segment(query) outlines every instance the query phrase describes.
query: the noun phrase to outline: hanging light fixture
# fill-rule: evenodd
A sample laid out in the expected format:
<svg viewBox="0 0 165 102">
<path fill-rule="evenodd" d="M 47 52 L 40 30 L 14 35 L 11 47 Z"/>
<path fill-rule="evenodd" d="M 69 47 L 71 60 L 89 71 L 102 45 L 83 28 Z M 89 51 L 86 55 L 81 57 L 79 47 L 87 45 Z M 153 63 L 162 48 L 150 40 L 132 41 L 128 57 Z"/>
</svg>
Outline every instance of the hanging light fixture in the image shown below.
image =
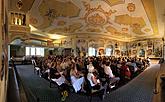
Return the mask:
<svg viewBox="0 0 165 102">
<path fill-rule="evenodd" d="M 16 6 L 19 10 L 22 9 L 23 5 L 23 4 L 22 0 L 18 0 L 18 3 L 17 1 Z"/>
</svg>

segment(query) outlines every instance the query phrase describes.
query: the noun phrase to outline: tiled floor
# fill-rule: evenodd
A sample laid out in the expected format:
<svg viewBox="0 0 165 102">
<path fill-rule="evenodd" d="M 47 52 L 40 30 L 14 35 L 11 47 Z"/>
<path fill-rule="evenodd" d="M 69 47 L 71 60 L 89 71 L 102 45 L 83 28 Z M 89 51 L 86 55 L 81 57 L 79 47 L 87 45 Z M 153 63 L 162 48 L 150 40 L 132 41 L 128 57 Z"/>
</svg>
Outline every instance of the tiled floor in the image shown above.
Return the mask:
<svg viewBox="0 0 165 102">
<path fill-rule="evenodd" d="M 152 102 L 153 93 L 154 85 L 156 74 L 159 69 L 159 64 L 153 64 L 155 65 L 151 65 L 151 67 L 147 69 L 134 79 L 127 84 L 114 91 L 109 94 L 107 94 L 105 98 L 102 102 Z M 41 99 L 41 102 L 60 102 L 60 96 L 59 92 L 57 88 L 49 88 L 49 82 L 44 79 L 41 78 L 37 75 L 33 73 L 33 70 L 31 65 L 19 65 L 18 67 L 17 65 L 18 72 L 21 78 L 25 84 L 25 86 L 29 88 L 35 95 Z M 66 100 L 66 102 L 89 102 L 89 100 L 87 96 L 73 93 L 72 92 Z M 101 101 L 98 97 L 94 97 L 92 100 L 92 102 L 101 102 Z"/>
</svg>

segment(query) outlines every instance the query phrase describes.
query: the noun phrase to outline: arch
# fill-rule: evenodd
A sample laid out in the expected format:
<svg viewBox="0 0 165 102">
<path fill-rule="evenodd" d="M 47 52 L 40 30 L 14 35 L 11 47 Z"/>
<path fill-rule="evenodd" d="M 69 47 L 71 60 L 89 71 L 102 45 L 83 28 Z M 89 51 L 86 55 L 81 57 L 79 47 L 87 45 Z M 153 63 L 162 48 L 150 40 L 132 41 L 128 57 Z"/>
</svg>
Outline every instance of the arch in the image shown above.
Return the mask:
<svg viewBox="0 0 165 102">
<path fill-rule="evenodd" d="M 24 41 L 22 39 L 18 38 L 16 39 L 14 39 L 14 40 L 10 42 L 10 44 L 15 45 L 21 45 Z"/>
<path fill-rule="evenodd" d="M 114 51 L 114 47 L 111 43 L 110 45 L 107 45 L 105 51 L 105 55 L 108 56 L 112 56 Z"/>
<path fill-rule="evenodd" d="M 11 36 L 9 36 L 9 43 L 10 43 L 16 39 L 20 39 L 24 41 L 29 38 L 28 35 L 22 34 L 11 34 Z"/>
</svg>

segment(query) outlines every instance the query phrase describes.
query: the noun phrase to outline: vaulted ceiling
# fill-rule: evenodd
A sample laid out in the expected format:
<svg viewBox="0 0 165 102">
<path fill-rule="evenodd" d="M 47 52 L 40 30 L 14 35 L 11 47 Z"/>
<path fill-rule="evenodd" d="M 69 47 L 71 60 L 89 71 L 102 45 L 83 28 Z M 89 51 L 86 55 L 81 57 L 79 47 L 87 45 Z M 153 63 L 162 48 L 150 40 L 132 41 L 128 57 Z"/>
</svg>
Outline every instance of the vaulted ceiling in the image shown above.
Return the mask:
<svg viewBox="0 0 165 102">
<path fill-rule="evenodd" d="M 57 34 L 66 36 L 75 35 L 79 35 L 84 36 L 88 35 L 93 36 L 102 36 L 122 41 L 126 41 L 135 40 L 143 38 L 160 38 L 164 35 L 159 31 L 159 22 L 155 5 L 154 0 L 28 0 L 33 2 L 33 4 L 29 10 L 29 19 L 33 34 L 40 34 L 48 36 L 52 35 L 52 36 Z"/>
</svg>

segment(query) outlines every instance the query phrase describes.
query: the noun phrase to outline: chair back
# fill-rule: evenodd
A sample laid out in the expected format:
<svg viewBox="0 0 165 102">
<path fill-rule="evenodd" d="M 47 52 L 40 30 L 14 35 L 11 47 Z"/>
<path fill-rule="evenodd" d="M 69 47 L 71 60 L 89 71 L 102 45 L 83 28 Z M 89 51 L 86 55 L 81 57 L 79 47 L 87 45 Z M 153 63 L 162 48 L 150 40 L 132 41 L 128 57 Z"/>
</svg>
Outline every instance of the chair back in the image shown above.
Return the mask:
<svg viewBox="0 0 165 102">
<path fill-rule="evenodd" d="M 83 78 L 85 79 L 85 83 L 84 88 L 86 91 L 87 95 L 90 95 L 92 92 L 92 87 L 89 80 L 88 81 L 87 77 Z"/>
</svg>

